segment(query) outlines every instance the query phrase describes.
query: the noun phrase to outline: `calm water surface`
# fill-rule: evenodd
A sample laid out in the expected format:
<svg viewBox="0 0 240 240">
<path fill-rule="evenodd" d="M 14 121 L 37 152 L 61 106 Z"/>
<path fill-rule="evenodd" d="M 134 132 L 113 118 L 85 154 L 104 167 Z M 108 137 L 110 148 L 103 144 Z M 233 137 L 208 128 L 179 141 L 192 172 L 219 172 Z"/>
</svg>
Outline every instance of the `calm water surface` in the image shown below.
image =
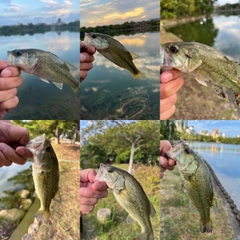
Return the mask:
<svg viewBox="0 0 240 240">
<path fill-rule="evenodd" d="M 199 20 L 194 22 L 182 25 L 172 28 L 168 29 L 169 32 L 172 32 L 177 35 L 185 41 L 188 42 L 194 41 L 195 42 L 200 42 L 216 48 L 230 58 L 240 62 L 240 17 L 236 15 L 224 16 L 226 15 L 216 15 L 211 18 Z"/>
<path fill-rule="evenodd" d="M 95 55 L 95 60 L 93 68 L 85 80 L 81 84 L 80 96 L 81 104 L 81 119 L 159 119 L 159 35 L 159 31 L 157 32 L 153 32 L 141 33 L 128 36 L 122 35 L 113 37 L 119 41 L 130 51 L 140 56 L 141 57 L 133 61 L 134 63 L 139 70 L 144 74 L 147 80 L 134 79 L 129 71 L 119 67 L 97 53 Z"/>
<path fill-rule="evenodd" d="M 74 93 L 69 85 L 64 84 L 62 90 L 58 89 L 51 81 L 48 85 L 37 77 L 33 75 L 22 73 L 23 83 L 18 89 L 17 95 L 20 101 L 17 107 L 5 115 L 4 119 L 12 119 L 10 120 L 19 119 L 55 119 L 53 120 L 62 119 L 79 119 L 79 98 Z M 7 50 L 34 48 L 40 49 L 54 53 L 61 59 L 74 65 L 79 69 L 79 32 L 73 32 L 65 31 L 63 32 L 48 32 L 43 34 L 37 33 L 33 35 L 25 34 L 27 35 L 0 36 L 0 59 L 7 60 Z M 79 80 L 79 73 L 75 77 Z"/>
<path fill-rule="evenodd" d="M 218 178 L 221 183 L 226 190 L 232 198 L 239 209 L 240 209 L 240 197 L 239 199 L 240 187 L 240 145 L 225 144 L 215 143 L 191 142 L 191 147 L 197 152 L 210 164 Z"/>
</svg>

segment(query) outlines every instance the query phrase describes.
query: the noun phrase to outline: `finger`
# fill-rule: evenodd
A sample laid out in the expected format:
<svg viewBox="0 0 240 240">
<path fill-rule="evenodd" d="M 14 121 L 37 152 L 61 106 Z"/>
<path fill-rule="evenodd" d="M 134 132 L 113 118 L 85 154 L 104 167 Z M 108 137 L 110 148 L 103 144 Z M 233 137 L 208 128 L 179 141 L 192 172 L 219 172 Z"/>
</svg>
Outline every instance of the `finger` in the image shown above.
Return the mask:
<svg viewBox="0 0 240 240">
<path fill-rule="evenodd" d="M 17 147 L 15 151 L 16 151 L 16 153 L 25 159 L 31 158 L 33 156 L 31 152 L 25 147 L 19 146 L 21 147 Z"/>
<path fill-rule="evenodd" d="M 3 165 L 8 166 L 9 166 L 13 163 L 12 162 L 22 165 L 26 163 L 26 159 L 23 158 L 17 154 L 16 154 L 15 150 L 10 147 L 6 144 L 2 143 L 0 143 L 0 147 L 1 159 L 5 164 Z"/>
<path fill-rule="evenodd" d="M 6 78 L 4 77 L 5 78 L 0 78 L 0 88 L 1 90 L 5 90 L 14 88 L 19 87 L 22 83 L 23 82 L 21 77 L 20 76 L 18 77 L 10 77 Z"/>
<path fill-rule="evenodd" d="M 12 89 L 0 91 L 0 102 L 3 102 L 8 100 L 14 97 L 15 97 L 16 93 L 17 93 L 17 89 L 15 88 Z"/>
<path fill-rule="evenodd" d="M 16 77 L 20 75 L 20 71 L 19 68 L 11 66 L 8 67 L 3 70 L 2 69 L 1 76 L 2 77 Z"/>
<path fill-rule="evenodd" d="M 96 52 L 96 48 L 93 46 L 87 46 L 84 42 L 80 41 L 80 53 L 84 53 L 85 52 L 91 55 L 92 55 Z"/>
<path fill-rule="evenodd" d="M 80 63 L 80 70 L 85 70 L 90 71 L 88 70 L 92 69 L 93 65 L 92 62 L 90 63 Z"/>
<path fill-rule="evenodd" d="M 160 171 L 160 178 L 161 180 L 164 176 L 164 173 Z"/>
<path fill-rule="evenodd" d="M 95 59 L 94 56 L 84 52 L 85 53 L 81 53 L 80 56 L 80 70 L 81 68 L 82 63 L 92 63 L 94 60 Z"/>
<path fill-rule="evenodd" d="M 93 211 L 94 210 L 94 206 L 92 205 L 93 206 L 85 205 L 81 205 L 80 203 L 80 211 L 82 214 L 83 215 L 87 214 Z"/>
<path fill-rule="evenodd" d="M 98 199 L 96 198 L 89 198 L 81 197 L 80 195 L 80 204 L 83 205 L 91 206 L 95 205 L 98 201 Z"/>
<path fill-rule="evenodd" d="M 179 78 L 178 78 L 169 82 L 165 83 L 160 83 L 160 98 L 163 99 L 168 97 L 174 94 L 179 91 L 179 90 L 182 86 L 184 83 L 184 81 L 182 77 L 181 77 Z"/>
<path fill-rule="evenodd" d="M 160 77 L 160 81 L 161 83 L 165 83 L 176 79 L 180 76 L 181 72 L 179 70 L 173 69 L 174 70 L 169 70 L 162 73 L 161 73 Z"/>
<path fill-rule="evenodd" d="M 83 49 L 87 47 L 86 46 L 85 42 L 81 41 L 80 42 L 80 51 L 81 53 Z"/>
<path fill-rule="evenodd" d="M 88 187 L 80 187 L 80 197 L 93 198 L 105 198 L 107 195 L 107 191 L 98 191 Z"/>
<path fill-rule="evenodd" d="M 175 105 L 173 106 L 168 110 L 165 112 L 160 114 L 160 120 L 165 120 L 169 118 L 174 114 L 176 109 Z"/>
<path fill-rule="evenodd" d="M 88 73 L 88 71 L 80 71 L 80 82 L 81 82 L 87 77 Z"/>
<path fill-rule="evenodd" d="M 84 170 L 80 170 L 80 181 L 83 182 L 92 182 L 93 184 L 96 174 L 96 173 L 94 169 L 86 169 Z"/>
<path fill-rule="evenodd" d="M 170 109 L 177 101 L 177 94 L 175 94 L 171 95 L 171 96 L 164 99 L 160 99 L 160 113 L 163 113 Z"/>
<path fill-rule="evenodd" d="M 99 182 L 95 182 L 92 186 L 93 189 L 96 190 L 100 191 L 107 190 L 108 187 L 105 182 L 97 181 Z"/>
<path fill-rule="evenodd" d="M 171 151 L 172 147 L 169 141 L 165 140 L 161 140 L 160 143 L 160 155 L 164 154 L 164 156 L 166 152 L 167 153 L 170 149 Z"/>
<path fill-rule="evenodd" d="M 14 108 L 18 105 L 19 101 L 18 96 L 17 98 L 16 96 L 8 100 L 1 103 L 0 104 L 0 110 L 3 111 L 1 110 L 6 110 L 8 111 Z"/>
</svg>

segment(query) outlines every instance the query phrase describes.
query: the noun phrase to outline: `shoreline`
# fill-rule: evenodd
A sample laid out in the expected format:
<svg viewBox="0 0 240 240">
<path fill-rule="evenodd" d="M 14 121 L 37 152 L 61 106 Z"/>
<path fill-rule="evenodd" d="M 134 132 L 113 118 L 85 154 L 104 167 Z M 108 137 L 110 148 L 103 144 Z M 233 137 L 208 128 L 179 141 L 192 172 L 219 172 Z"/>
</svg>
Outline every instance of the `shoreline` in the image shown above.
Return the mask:
<svg viewBox="0 0 240 240">
<path fill-rule="evenodd" d="M 200 15 L 202 16 L 192 17 L 185 18 L 179 19 L 168 19 L 170 20 L 166 19 L 160 20 L 160 32 L 163 31 L 164 33 L 165 29 L 175 26 L 183 24 L 190 22 L 193 22 L 197 20 L 202 19 L 206 17 L 206 15 Z"/>
</svg>

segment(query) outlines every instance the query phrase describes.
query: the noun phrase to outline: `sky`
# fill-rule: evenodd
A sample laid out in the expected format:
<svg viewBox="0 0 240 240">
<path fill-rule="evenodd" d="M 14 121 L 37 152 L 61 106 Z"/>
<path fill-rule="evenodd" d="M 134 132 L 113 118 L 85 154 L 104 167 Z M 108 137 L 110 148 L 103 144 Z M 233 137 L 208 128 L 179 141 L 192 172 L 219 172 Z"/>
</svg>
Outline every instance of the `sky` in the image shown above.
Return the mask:
<svg viewBox="0 0 240 240">
<path fill-rule="evenodd" d="M 93 26 L 91 27 L 97 26 L 115 24 L 121 24 L 128 21 L 136 21 L 149 20 L 155 18 L 159 18 L 160 10 L 159 5 L 159 0 L 150 1 L 142 0 L 84 0 L 80 0 L 80 5 L 81 27 L 86 26 L 84 27 Z"/>
<path fill-rule="evenodd" d="M 80 7 L 79 0 L 31 0 L 33 1 L 25 0 L 0 0 L 0 26 L 9 25 L 13 25 L 21 23 L 23 24 L 34 23 L 32 24 L 43 23 L 53 23 L 57 22 L 58 18 L 61 18 L 63 22 L 67 23 L 73 21 L 79 20 L 80 16 L 79 9 Z"/>
<path fill-rule="evenodd" d="M 233 4 L 240 2 L 237 0 L 219 0 L 214 4 L 217 5 L 225 5 L 226 3 Z"/>
<path fill-rule="evenodd" d="M 196 130 L 198 134 L 201 130 L 208 130 L 209 133 L 212 133 L 213 129 L 219 129 L 219 130 L 221 133 L 225 133 L 226 137 L 235 137 L 238 135 L 240 135 L 240 120 L 189 120 L 188 122 L 188 126 L 194 126 L 194 130 Z"/>
</svg>

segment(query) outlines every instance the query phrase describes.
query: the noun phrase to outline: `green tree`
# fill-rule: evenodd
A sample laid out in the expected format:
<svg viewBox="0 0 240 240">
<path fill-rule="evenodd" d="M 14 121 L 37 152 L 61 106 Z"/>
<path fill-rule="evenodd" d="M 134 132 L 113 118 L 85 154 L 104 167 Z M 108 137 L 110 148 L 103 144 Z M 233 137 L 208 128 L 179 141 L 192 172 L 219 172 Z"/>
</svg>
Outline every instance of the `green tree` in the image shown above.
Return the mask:
<svg viewBox="0 0 240 240">
<path fill-rule="evenodd" d="M 134 155 L 138 150 L 143 148 L 152 150 L 154 148 L 158 150 L 159 146 L 159 121 L 92 121 L 92 125 L 83 130 L 83 135 L 88 135 L 88 141 L 92 143 L 100 146 L 104 148 L 108 154 L 114 151 L 119 154 L 127 150 L 131 150 L 130 151 L 128 172 L 131 173 L 133 165 Z"/>
</svg>

